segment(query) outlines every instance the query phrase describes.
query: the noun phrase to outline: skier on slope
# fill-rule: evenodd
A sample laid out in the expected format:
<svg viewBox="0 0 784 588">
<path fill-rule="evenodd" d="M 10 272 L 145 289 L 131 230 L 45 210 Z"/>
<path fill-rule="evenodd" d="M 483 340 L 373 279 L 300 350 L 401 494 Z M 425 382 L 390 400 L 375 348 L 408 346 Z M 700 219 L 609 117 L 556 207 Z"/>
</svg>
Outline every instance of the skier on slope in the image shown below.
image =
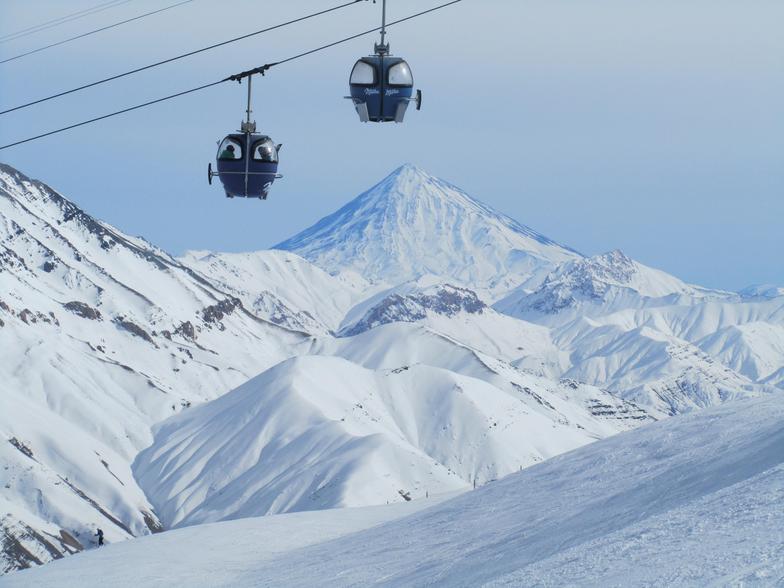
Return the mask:
<svg viewBox="0 0 784 588">
<path fill-rule="evenodd" d="M 97 536 L 98 540 L 98 546 L 103 546 L 104 544 L 104 534 L 102 530 L 103 529 L 98 528 L 95 534 Z"/>
</svg>

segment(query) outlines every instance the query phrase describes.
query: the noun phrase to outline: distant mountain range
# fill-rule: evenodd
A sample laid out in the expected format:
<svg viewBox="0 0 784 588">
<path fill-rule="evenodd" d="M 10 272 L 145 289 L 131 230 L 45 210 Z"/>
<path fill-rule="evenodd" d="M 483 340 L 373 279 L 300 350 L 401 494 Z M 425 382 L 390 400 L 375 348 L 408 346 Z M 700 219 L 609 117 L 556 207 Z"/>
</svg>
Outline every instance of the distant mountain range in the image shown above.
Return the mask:
<svg viewBox="0 0 784 588">
<path fill-rule="evenodd" d="M 51 188 L 7 166 L 0 166 L 0 331 L 1 431 L 0 562 L 3 572 L 38 564 L 91 546 L 91 535 L 100 526 L 110 543 L 168 528 L 253 515 L 384 503 L 481 485 L 560 453 L 651 421 L 736 399 L 784 390 L 784 294 L 772 285 L 733 293 L 702 289 L 634 261 L 619 251 L 588 258 L 533 231 L 414 166 L 406 164 L 343 208 L 271 250 L 239 254 L 193 251 L 178 259 L 91 216 Z"/>
</svg>

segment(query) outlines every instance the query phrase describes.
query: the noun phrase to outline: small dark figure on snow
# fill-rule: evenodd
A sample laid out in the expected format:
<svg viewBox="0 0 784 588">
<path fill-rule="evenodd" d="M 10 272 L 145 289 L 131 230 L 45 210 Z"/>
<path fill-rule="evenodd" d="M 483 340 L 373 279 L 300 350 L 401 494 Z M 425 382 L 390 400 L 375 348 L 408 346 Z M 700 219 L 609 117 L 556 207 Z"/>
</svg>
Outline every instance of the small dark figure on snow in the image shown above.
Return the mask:
<svg viewBox="0 0 784 588">
<path fill-rule="evenodd" d="M 104 544 L 104 534 L 102 530 L 103 529 L 98 528 L 96 534 L 96 535 L 98 539 L 98 546 L 103 546 Z"/>
</svg>

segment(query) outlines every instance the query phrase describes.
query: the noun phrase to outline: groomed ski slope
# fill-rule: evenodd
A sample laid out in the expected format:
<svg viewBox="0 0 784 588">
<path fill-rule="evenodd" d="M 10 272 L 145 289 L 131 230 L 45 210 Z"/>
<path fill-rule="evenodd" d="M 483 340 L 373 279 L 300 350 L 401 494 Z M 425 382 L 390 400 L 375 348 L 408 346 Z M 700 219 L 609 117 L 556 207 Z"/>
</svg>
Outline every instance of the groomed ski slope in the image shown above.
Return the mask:
<svg viewBox="0 0 784 588">
<path fill-rule="evenodd" d="M 7 577 L 4 586 L 69 586 L 99 584 L 134 587 L 185 584 L 191 586 L 425 586 L 564 586 L 780 585 L 784 580 L 784 394 L 732 403 L 663 421 L 586 446 L 417 513 L 335 539 L 284 549 L 303 527 L 311 533 L 325 513 L 307 513 L 244 520 L 182 530 L 117 545 Z M 374 509 L 329 511 L 348 518 Z M 206 543 L 211 546 L 209 558 L 201 558 Z M 160 576 L 149 576 L 149 567 L 162 571 Z M 176 544 L 178 556 L 171 556 L 171 546 Z M 254 550 L 246 544 L 257 540 Z"/>
<path fill-rule="evenodd" d="M 327 541 L 409 515 L 439 503 L 455 495 L 451 493 L 424 500 L 369 507 L 301 512 L 200 525 L 115 544 L 81 554 L 77 557 L 58 560 L 51 564 L 0 578 L 1 587 L 46 587 L 79 588 L 84 586 L 133 587 L 137 588 L 182 586 L 191 587 L 232 585 L 232 579 L 247 572 L 249 566 L 299 548 Z"/>
</svg>

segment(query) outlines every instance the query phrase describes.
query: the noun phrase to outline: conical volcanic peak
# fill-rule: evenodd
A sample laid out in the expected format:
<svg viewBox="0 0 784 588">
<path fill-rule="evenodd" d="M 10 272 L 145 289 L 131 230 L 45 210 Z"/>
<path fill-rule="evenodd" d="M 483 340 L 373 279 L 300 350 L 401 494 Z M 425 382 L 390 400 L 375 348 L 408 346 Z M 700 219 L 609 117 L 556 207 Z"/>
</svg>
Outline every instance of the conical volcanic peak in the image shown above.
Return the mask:
<svg viewBox="0 0 784 588">
<path fill-rule="evenodd" d="M 396 284 L 430 274 L 457 282 L 499 292 L 547 272 L 556 264 L 581 257 L 578 253 L 561 245 L 483 204 L 455 186 L 411 164 L 405 164 L 340 209 L 299 234 L 279 244 L 275 248 L 293 251 L 332 273 L 344 270 L 352 270 L 375 282 Z"/>
</svg>

